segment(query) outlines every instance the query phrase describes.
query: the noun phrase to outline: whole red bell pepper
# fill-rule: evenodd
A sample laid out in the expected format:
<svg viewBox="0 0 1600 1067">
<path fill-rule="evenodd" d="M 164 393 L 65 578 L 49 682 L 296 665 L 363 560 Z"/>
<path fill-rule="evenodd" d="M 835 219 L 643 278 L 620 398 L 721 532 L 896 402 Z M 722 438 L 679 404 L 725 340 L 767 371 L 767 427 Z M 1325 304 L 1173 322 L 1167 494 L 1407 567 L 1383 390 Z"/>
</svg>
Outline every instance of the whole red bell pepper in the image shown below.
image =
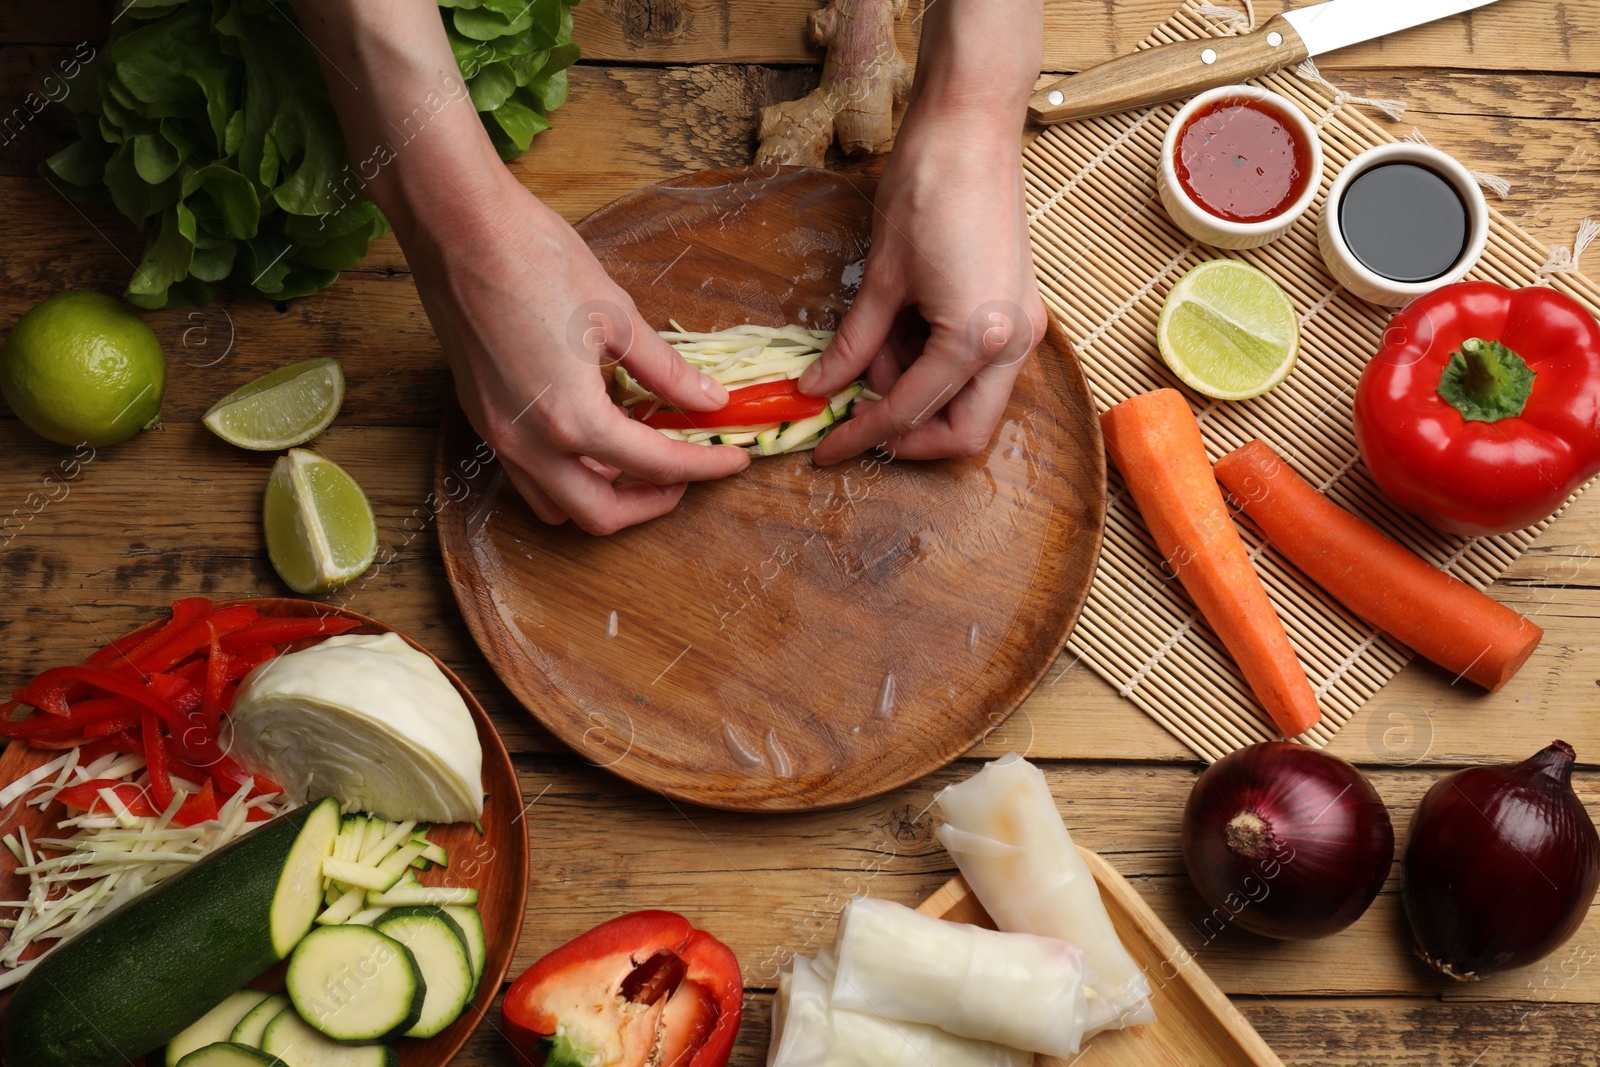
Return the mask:
<svg viewBox="0 0 1600 1067">
<path fill-rule="evenodd" d="M 504 1000 L 505 1033 L 524 1062 L 538 1067 L 723 1067 L 731 1052 L 741 1016 L 743 988 L 738 961 L 725 945 L 675 912 L 639 911 L 608 921 L 541 958 L 512 984 Z"/>
<path fill-rule="evenodd" d="M 1360 452 L 1375 481 L 1393 502 L 1445 532 L 1487 536 L 1522 529 L 1545 518 L 1600 469 L 1600 323 L 1577 301 L 1548 287 L 1509 289 L 1487 281 L 1449 285 L 1413 302 L 1393 318 L 1382 347 L 1363 372 L 1354 400 L 1354 429 Z"/>
</svg>

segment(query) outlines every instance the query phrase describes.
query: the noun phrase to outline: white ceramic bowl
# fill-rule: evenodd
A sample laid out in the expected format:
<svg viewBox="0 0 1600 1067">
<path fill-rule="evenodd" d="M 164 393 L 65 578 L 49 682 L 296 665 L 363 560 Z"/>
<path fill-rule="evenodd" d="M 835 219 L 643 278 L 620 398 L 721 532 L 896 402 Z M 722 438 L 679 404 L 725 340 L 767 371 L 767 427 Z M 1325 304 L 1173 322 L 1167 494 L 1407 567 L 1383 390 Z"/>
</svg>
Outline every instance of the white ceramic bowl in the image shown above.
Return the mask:
<svg viewBox="0 0 1600 1067">
<path fill-rule="evenodd" d="M 1484 194 L 1471 174 L 1454 158 L 1432 147 L 1406 142 L 1378 146 L 1355 157 L 1342 169 L 1330 189 L 1319 227 L 1319 245 L 1325 262 L 1334 278 L 1353 295 L 1375 304 L 1398 307 L 1443 286 L 1459 281 L 1475 266 L 1485 250 L 1489 229 L 1488 207 Z M 1468 214 L 1468 243 L 1457 263 L 1444 275 L 1424 282 L 1398 282 L 1379 275 L 1362 264 L 1347 245 L 1338 221 L 1339 208 L 1346 189 L 1355 178 L 1381 164 L 1407 162 L 1427 167 L 1446 179 L 1460 196 Z"/>
<path fill-rule="evenodd" d="M 1184 231 L 1201 242 L 1220 248 L 1245 249 L 1263 246 L 1285 235 L 1314 201 L 1320 189 L 1324 156 L 1317 131 L 1295 104 L 1280 95 L 1250 85 L 1232 85 L 1212 89 L 1194 98 L 1178 113 L 1169 126 L 1164 140 L 1158 174 L 1158 192 L 1171 218 Z M 1268 102 L 1290 118 L 1300 139 L 1310 147 L 1310 168 L 1312 177 L 1302 195 L 1281 215 L 1259 222 L 1247 223 L 1225 220 L 1205 210 L 1184 189 L 1178 179 L 1175 167 L 1178 137 L 1191 117 L 1199 110 L 1222 98 L 1240 98 Z"/>
</svg>

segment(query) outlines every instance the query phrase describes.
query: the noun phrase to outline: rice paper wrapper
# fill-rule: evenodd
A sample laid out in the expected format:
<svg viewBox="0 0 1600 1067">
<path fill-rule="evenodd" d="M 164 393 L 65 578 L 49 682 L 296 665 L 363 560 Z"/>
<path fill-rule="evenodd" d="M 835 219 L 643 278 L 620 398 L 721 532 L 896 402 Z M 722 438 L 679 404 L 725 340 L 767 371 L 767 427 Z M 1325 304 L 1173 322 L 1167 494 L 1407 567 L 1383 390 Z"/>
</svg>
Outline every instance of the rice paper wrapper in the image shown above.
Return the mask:
<svg viewBox="0 0 1600 1067">
<path fill-rule="evenodd" d="M 1105 1030 L 1152 1022 L 1155 1018 L 1148 980 L 1118 938 L 1092 874 L 1075 847 L 1041 770 L 1014 753 L 987 764 L 968 780 L 940 791 L 934 802 L 946 822 L 936 832 L 985 910 L 1001 930 L 1056 938 L 1080 947 L 1084 953 L 1087 1011 L 1086 1036 Z"/>
<path fill-rule="evenodd" d="M 832 990 L 832 1007 L 936 1026 L 959 1036 L 1064 1058 L 1078 1052 L 1086 1017 L 1081 950 L 1061 940 L 1020 933 L 1008 933 L 932 918 L 898 903 L 872 898 L 855 898 L 843 909 L 836 943 L 837 971 Z"/>
</svg>

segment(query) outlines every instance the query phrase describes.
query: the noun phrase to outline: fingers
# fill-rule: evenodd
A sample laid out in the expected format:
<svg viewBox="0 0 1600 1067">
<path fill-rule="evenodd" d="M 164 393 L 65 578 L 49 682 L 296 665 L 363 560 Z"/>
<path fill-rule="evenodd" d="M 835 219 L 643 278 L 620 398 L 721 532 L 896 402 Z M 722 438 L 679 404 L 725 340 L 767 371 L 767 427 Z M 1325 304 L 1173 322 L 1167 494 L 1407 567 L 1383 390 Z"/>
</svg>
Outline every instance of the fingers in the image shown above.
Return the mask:
<svg viewBox="0 0 1600 1067">
<path fill-rule="evenodd" d="M 612 347 L 612 353 L 644 386 L 673 404 L 685 410 L 712 411 L 728 404 L 728 393 L 725 387 L 694 368 L 655 332 L 634 314 L 631 333 L 626 347 Z M 621 346 L 623 338 L 613 339 L 613 346 Z"/>
<path fill-rule="evenodd" d="M 821 465 L 829 465 L 855 456 L 866 450 L 907 435 L 930 419 L 964 387 L 979 367 L 965 352 L 959 340 L 942 331 L 932 335 L 921 356 L 907 369 L 882 401 L 854 407 L 851 418 L 826 436 L 816 450 L 815 461 Z"/>
<path fill-rule="evenodd" d="M 884 450 L 898 459 L 916 460 L 975 456 L 983 453 L 988 447 L 1009 400 L 1021 363 L 984 366 L 939 415 L 907 434 L 885 443 Z"/>
<path fill-rule="evenodd" d="M 630 482 L 617 487 L 572 456 L 557 459 L 546 472 L 544 487 L 556 506 L 567 513 L 575 524 L 588 533 L 603 536 L 666 514 L 678 504 L 686 489 L 686 484 L 656 485 L 645 482 Z"/>
<path fill-rule="evenodd" d="M 887 395 L 892 389 L 903 373 L 903 367 L 894 350 L 886 344 L 878 353 L 868 368 L 866 376 L 869 387 L 875 392 L 881 395 Z"/>
<path fill-rule="evenodd" d="M 801 392 L 814 396 L 828 395 L 857 379 L 884 345 L 901 307 L 899 295 L 884 286 L 872 284 L 873 274 L 869 268 L 866 281 L 842 321 L 830 345 L 799 379 L 798 386 Z"/>
<path fill-rule="evenodd" d="M 599 428 L 577 451 L 631 476 L 658 485 L 719 479 L 742 470 L 749 465 L 750 456 L 741 449 L 731 446 L 712 446 L 674 441 L 623 414 L 620 409 L 607 405 L 610 411 Z"/>
<path fill-rule="evenodd" d="M 502 468 L 519 494 L 542 522 L 553 525 L 558 525 L 568 520 L 568 514 L 557 506 L 546 492 L 520 467 L 502 455 Z"/>
</svg>

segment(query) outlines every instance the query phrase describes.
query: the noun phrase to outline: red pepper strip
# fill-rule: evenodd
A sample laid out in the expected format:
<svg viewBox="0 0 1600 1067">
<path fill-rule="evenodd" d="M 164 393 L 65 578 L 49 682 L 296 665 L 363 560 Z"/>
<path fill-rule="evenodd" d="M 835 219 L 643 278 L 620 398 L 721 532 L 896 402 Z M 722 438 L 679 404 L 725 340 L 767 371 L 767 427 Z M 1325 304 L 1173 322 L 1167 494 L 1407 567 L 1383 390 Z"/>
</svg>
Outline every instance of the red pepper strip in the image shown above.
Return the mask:
<svg viewBox="0 0 1600 1067">
<path fill-rule="evenodd" d="M 201 707 L 208 731 L 215 736 L 219 726 L 223 708 L 221 701 L 229 659 L 221 650 L 219 637 L 213 628 L 209 645 L 209 653 L 206 662 L 205 679 Z"/>
<path fill-rule="evenodd" d="M 85 731 L 85 727 L 102 725 L 108 722 L 126 719 L 131 715 L 136 725 L 141 706 L 124 697 L 108 697 L 80 701 L 71 706 L 67 716 L 36 715 L 24 720 L 14 722 L 0 720 L 0 736 L 9 738 L 42 736 L 49 737 Z"/>
<path fill-rule="evenodd" d="M 219 809 L 216 801 L 213 782 L 206 778 L 198 793 L 186 798 L 180 806 L 173 820 L 178 826 L 189 827 L 198 823 L 219 818 Z"/>
<path fill-rule="evenodd" d="M 128 734 L 119 732 L 103 737 L 98 737 L 81 746 L 79 756 L 79 763 L 86 766 L 111 753 L 118 752 L 125 754 L 143 754 L 142 745 Z"/>
<path fill-rule="evenodd" d="M 134 711 L 103 722 L 94 723 L 84 727 L 84 735 L 89 738 L 107 736 L 130 730 L 137 730 L 141 724 L 140 712 Z"/>
<path fill-rule="evenodd" d="M 360 624 L 355 620 L 333 615 L 308 618 L 262 618 L 243 629 L 225 635 L 221 641 L 222 652 L 234 654 L 261 646 L 277 645 L 316 636 L 329 636 L 346 632 Z"/>
<path fill-rule="evenodd" d="M 159 646 L 190 625 L 205 616 L 211 609 L 211 601 L 204 597 L 194 597 L 177 600 L 173 603 L 171 616 L 156 632 L 143 639 L 137 639 L 131 635 L 104 647 L 89 658 L 87 665 L 104 666 L 119 666 L 127 664 L 134 658 Z"/>
<path fill-rule="evenodd" d="M 42 750 L 62 750 L 80 747 L 89 739 L 73 730 L 72 736 L 62 737 L 36 737 L 28 739 L 28 743 L 31 748 Z"/>
<path fill-rule="evenodd" d="M 167 671 L 207 645 L 211 638 L 211 627 L 219 634 L 231 633 L 242 629 L 257 619 L 258 615 L 255 609 L 247 605 L 236 605 L 212 611 L 204 620 L 191 624 L 162 645 L 140 656 L 130 657 L 133 667 L 141 674 Z"/>
<path fill-rule="evenodd" d="M 814 397 L 800 393 L 794 379 L 746 387 L 730 391 L 728 404 L 719 410 L 708 412 L 659 411 L 642 419 L 644 424 L 653 428 L 686 430 L 785 422 L 814 416 L 821 413 L 829 402 L 827 397 Z"/>
<path fill-rule="evenodd" d="M 258 645 L 241 652 L 235 656 L 229 656 L 224 679 L 229 682 L 237 682 L 261 664 L 275 658 L 279 653 L 270 645 Z M 222 703 L 224 710 L 231 708 L 231 697 L 227 697 Z"/>
<path fill-rule="evenodd" d="M 160 722 L 152 712 L 144 712 L 141 729 L 146 759 L 146 769 L 150 779 L 150 789 L 155 805 L 164 812 L 173 799 L 174 791 L 168 772 L 168 759 Z"/>
<path fill-rule="evenodd" d="M 503 1009 L 508 1039 L 528 1063 L 583 1062 L 578 1044 L 600 1044 L 620 1050 L 619 1062 L 645 1062 L 659 1048 L 659 1062 L 674 1067 L 722 1067 L 729 1057 L 741 1014 L 743 988 L 738 964 L 731 951 L 710 935 L 694 929 L 683 916 L 663 911 L 643 911 L 619 917 L 601 925 L 543 957 L 518 978 L 506 995 Z"/>
<path fill-rule="evenodd" d="M 207 659 L 203 657 L 193 659 L 162 673 L 172 677 L 180 678 L 190 682 L 203 683 L 207 665 Z"/>
<path fill-rule="evenodd" d="M 178 718 L 168 720 L 176 728 L 179 720 L 186 720 L 189 714 L 200 707 L 203 694 L 203 686 L 195 681 L 184 679 L 174 675 L 157 673 L 150 676 L 148 684 L 151 691 L 172 706 Z"/>
<path fill-rule="evenodd" d="M 110 810 L 99 793 L 103 789 L 110 789 L 126 807 L 132 815 L 151 817 L 161 814 L 154 809 L 145 791 L 131 783 L 110 779 L 95 779 L 62 789 L 56 797 L 69 808 L 89 812 Z"/>
<path fill-rule="evenodd" d="M 77 682 L 111 694 L 126 697 L 170 723 L 177 721 L 180 713 L 158 694 L 125 674 L 99 667 L 69 665 L 46 670 L 29 683 L 23 693 L 23 702 L 52 714 L 67 715 L 70 710 L 64 699 L 64 692 Z"/>
</svg>

